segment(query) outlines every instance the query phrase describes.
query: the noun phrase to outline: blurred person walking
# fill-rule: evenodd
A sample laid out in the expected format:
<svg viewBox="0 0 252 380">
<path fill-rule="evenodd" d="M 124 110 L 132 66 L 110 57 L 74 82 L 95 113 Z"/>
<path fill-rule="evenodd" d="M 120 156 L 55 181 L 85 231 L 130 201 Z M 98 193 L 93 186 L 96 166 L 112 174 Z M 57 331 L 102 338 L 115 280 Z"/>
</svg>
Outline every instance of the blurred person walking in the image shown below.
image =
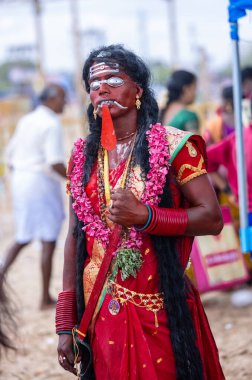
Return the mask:
<svg viewBox="0 0 252 380">
<path fill-rule="evenodd" d="M 178 70 L 173 72 L 168 81 L 167 86 L 167 101 L 165 107 L 161 108 L 159 118 L 161 124 L 166 125 L 172 126 L 179 129 L 184 131 L 197 132 L 199 131 L 199 119 L 196 113 L 186 108 L 190 105 L 195 101 L 197 80 L 196 76 L 192 73 L 188 71 L 182 70 Z"/>
<path fill-rule="evenodd" d="M 217 172 L 221 165 L 226 168 L 227 174 L 227 185 L 226 193 L 232 195 L 233 202 L 234 202 L 238 205 L 238 199 L 239 195 L 238 190 L 238 180 L 237 175 L 238 171 L 237 162 L 236 155 L 237 157 L 236 148 L 236 136 L 234 132 L 220 142 L 212 145 L 207 148 L 208 166 L 208 173 Z M 252 141 L 252 123 L 246 128 L 244 128 L 243 135 L 244 153 L 245 157 L 246 167 L 247 192 L 248 198 L 249 220 L 249 224 L 252 225 L 252 157 L 251 153 Z"/>
<path fill-rule="evenodd" d="M 207 146 L 221 142 L 224 139 L 235 131 L 234 109 L 233 98 L 233 86 L 224 86 L 221 91 L 221 104 L 217 109 L 215 114 L 206 122 L 206 125 L 202 134 Z M 231 212 L 236 224 L 236 227 L 239 220 L 239 211 L 237 206 L 233 201 L 233 197 L 231 191 L 228 180 L 227 170 L 225 166 L 220 164 L 217 171 L 209 174 L 213 185 L 216 191 L 220 204 L 228 204 L 231 209 Z"/>
<path fill-rule="evenodd" d="M 8 250 L 0 272 L 5 274 L 23 248 L 36 239 L 41 240 L 42 248 L 41 266 L 42 276 L 42 289 L 41 310 L 55 303 L 49 292 L 49 288 L 52 270 L 52 260 L 57 240 L 64 217 L 64 210 L 61 185 L 61 178 L 66 178 L 66 168 L 64 162 L 64 156 L 62 127 L 57 114 L 63 113 L 66 95 L 64 89 L 56 84 L 48 84 L 41 93 L 40 98 L 41 104 L 33 111 L 22 117 L 19 122 L 6 150 L 6 162 L 11 171 L 11 184 L 13 207 L 16 231 L 15 241 Z"/>
<path fill-rule="evenodd" d="M 206 122 L 206 126 L 203 132 L 203 137 L 205 141 L 208 146 L 215 143 L 220 142 L 224 138 L 230 134 L 234 132 L 235 125 L 234 116 L 233 93 L 233 86 L 224 86 L 221 91 L 221 104 L 217 109 L 215 114 Z"/>
<path fill-rule="evenodd" d="M 222 91 L 222 103 L 215 116 L 207 122 L 203 134 L 205 140 L 208 147 L 209 164 L 208 171 L 219 196 L 220 203 L 225 203 L 228 199 L 228 203 L 231 208 L 233 217 L 236 222 L 237 227 L 239 220 L 238 195 L 237 168 L 236 155 L 236 139 L 234 134 L 235 128 L 233 93 L 233 86 L 225 86 Z M 249 156 L 252 140 L 252 120 L 251 116 L 252 86 L 252 67 L 246 67 L 241 70 L 242 93 L 243 97 L 242 102 L 242 117 L 244 129 L 244 151 L 247 168 L 247 178 L 248 188 L 249 210 L 252 211 L 252 178 L 249 173 L 252 167 L 252 162 Z"/>
<path fill-rule="evenodd" d="M 220 186 L 221 191 L 226 193 L 228 201 L 230 207 L 237 231 L 239 231 L 239 200 L 238 177 L 237 155 L 236 138 L 236 134 L 232 133 L 220 142 L 212 145 L 207 148 L 208 166 L 208 173 L 215 174 L 223 166 L 226 170 L 227 176 L 225 184 Z M 247 218 L 249 226 L 252 226 L 252 157 L 251 153 L 252 141 L 252 121 L 248 126 L 243 128 L 243 137 L 244 155 L 246 167 L 246 180 L 248 204 L 248 214 Z M 235 296 L 235 304 L 244 306 L 252 303 L 252 293 L 250 289 L 247 293 L 246 290 L 239 295 L 239 291 Z M 250 252 L 244 256 L 246 261 L 250 277 L 249 283 L 251 284 L 252 278 L 252 253 Z"/>
</svg>

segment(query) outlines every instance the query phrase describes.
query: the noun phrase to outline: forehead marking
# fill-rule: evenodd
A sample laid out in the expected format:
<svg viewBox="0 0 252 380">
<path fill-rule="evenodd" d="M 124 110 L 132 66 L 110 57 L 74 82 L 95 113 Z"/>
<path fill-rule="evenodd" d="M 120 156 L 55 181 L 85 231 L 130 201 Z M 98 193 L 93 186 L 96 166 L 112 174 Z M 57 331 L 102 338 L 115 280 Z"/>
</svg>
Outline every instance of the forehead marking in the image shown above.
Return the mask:
<svg viewBox="0 0 252 380">
<path fill-rule="evenodd" d="M 89 77 L 90 79 L 96 75 L 103 73 L 118 73 L 119 71 L 119 64 L 115 62 L 110 62 L 106 63 L 104 62 L 100 62 L 102 63 L 95 64 L 90 67 L 89 73 Z"/>
</svg>

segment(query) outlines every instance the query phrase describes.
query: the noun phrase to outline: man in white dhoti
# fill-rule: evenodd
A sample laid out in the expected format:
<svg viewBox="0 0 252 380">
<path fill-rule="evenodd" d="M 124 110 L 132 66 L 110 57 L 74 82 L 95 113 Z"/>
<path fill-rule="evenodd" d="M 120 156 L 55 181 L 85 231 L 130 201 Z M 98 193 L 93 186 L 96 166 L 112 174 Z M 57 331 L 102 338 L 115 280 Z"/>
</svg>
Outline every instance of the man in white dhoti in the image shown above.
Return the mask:
<svg viewBox="0 0 252 380">
<path fill-rule="evenodd" d="M 37 108 L 20 119 L 6 150 L 6 161 L 11 170 L 11 183 L 13 207 L 16 229 L 16 239 L 8 251 L 1 270 L 4 275 L 22 249 L 35 239 L 41 240 L 42 246 L 42 256 L 41 260 L 42 280 L 43 287 L 41 305 L 42 309 L 54 304 L 49 292 L 49 288 L 52 269 L 52 259 L 58 237 L 64 217 L 64 212 L 62 195 L 61 178 L 66 178 L 66 168 L 64 162 L 64 156 L 62 126 L 57 114 L 62 113 L 65 105 L 65 91 L 60 85 L 50 84 L 43 91 L 40 97 L 41 103 Z"/>
</svg>

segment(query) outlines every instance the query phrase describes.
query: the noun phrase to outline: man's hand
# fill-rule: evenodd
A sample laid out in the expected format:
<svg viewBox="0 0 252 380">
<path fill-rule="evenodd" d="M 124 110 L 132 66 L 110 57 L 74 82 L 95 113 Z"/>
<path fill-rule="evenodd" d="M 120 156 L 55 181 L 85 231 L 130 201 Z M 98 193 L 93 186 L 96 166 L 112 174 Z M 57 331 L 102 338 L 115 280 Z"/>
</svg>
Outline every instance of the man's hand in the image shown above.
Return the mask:
<svg viewBox="0 0 252 380">
<path fill-rule="evenodd" d="M 72 335 L 64 334 L 60 335 L 59 334 L 58 352 L 58 356 L 59 364 L 66 370 L 76 375 L 77 377 L 77 371 L 75 367 L 74 366 L 74 359 L 73 344 L 73 340 Z M 78 358 L 78 361 L 80 361 L 80 358 Z"/>
<path fill-rule="evenodd" d="M 124 226 L 129 227 L 135 224 L 138 225 L 143 225 L 147 222 L 148 216 L 148 211 L 147 207 L 138 200 L 130 190 L 120 189 L 112 191 L 111 198 L 111 206 L 109 210 L 108 218 L 113 222 Z"/>
</svg>

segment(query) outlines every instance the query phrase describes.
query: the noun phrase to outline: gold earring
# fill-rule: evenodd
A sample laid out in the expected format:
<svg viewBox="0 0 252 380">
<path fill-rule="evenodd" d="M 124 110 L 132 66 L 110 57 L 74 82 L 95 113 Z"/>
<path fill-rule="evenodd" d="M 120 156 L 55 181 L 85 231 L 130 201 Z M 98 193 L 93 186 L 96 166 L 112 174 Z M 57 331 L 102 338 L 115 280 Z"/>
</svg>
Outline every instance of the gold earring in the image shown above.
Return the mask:
<svg viewBox="0 0 252 380">
<path fill-rule="evenodd" d="M 93 115 L 95 120 L 97 119 L 97 111 L 95 108 L 93 111 Z"/>
<path fill-rule="evenodd" d="M 139 95 L 136 95 L 136 99 L 135 103 L 137 110 L 140 110 L 141 106 L 141 102 L 139 98 Z"/>
</svg>

